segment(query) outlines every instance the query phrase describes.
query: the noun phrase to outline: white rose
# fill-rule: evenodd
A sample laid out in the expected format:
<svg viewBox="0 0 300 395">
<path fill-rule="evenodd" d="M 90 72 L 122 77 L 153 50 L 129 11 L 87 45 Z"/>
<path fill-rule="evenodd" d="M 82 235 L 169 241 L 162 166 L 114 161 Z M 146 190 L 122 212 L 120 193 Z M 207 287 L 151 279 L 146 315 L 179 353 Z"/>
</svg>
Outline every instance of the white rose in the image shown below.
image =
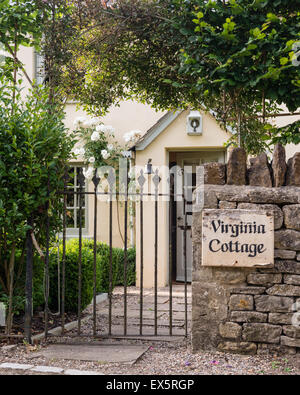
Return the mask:
<svg viewBox="0 0 300 395">
<path fill-rule="evenodd" d="M 94 163 L 95 162 L 95 158 L 94 157 L 90 157 L 89 159 L 89 163 Z"/>
<path fill-rule="evenodd" d="M 110 151 L 112 151 L 114 148 L 113 144 L 108 144 L 107 149 Z"/>
<path fill-rule="evenodd" d="M 99 124 L 101 122 L 99 118 L 98 118 L 95 117 L 91 119 L 91 122 L 93 126 L 95 126 Z"/>
<path fill-rule="evenodd" d="M 115 130 L 111 125 L 107 125 L 106 128 L 105 132 L 112 135 L 113 133 L 114 135 Z"/>
<path fill-rule="evenodd" d="M 92 179 L 94 174 L 94 170 L 93 167 L 89 166 L 87 170 L 85 169 L 83 169 L 83 174 L 87 180 L 91 180 Z"/>
<path fill-rule="evenodd" d="M 126 132 L 128 133 L 125 133 L 123 137 L 126 142 L 130 142 L 132 140 L 133 136 L 131 132 Z"/>
<path fill-rule="evenodd" d="M 100 135 L 98 131 L 96 131 L 92 133 L 91 138 L 92 141 L 98 141 L 100 139 Z"/>
<path fill-rule="evenodd" d="M 78 117 L 74 120 L 74 124 L 73 122 L 75 128 L 77 128 L 81 126 L 85 121 L 86 123 L 86 118 L 84 117 Z"/>
<path fill-rule="evenodd" d="M 108 159 L 110 157 L 110 153 L 106 150 L 102 150 L 101 153 L 101 154 L 103 158 L 104 159 Z"/>
<path fill-rule="evenodd" d="M 102 125 L 99 125 L 96 127 L 96 131 L 99 132 L 105 132 L 106 128 L 106 126 L 101 124 Z"/>
<path fill-rule="evenodd" d="M 92 121 L 91 120 L 87 120 L 83 123 L 82 127 L 83 125 L 83 128 L 90 128 L 94 126 Z"/>
</svg>

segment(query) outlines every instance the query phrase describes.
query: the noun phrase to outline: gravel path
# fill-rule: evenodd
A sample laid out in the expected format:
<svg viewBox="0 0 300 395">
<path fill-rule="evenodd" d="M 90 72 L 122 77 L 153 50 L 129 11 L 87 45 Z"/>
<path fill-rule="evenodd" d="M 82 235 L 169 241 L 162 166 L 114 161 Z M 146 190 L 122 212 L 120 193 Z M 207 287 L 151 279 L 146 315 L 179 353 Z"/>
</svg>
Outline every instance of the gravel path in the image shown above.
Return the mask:
<svg viewBox="0 0 300 395">
<path fill-rule="evenodd" d="M 42 343 L 36 346 L 25 345 L 21 344 L 11 350 L 0 349 L 0 364 L 7 362 L 12 363 L 27 364 L 37 366 L 51 366 L 66 369 L 90 370 L 99 372 L 106 375 L 121 375 L 125 374 L 136 375 L 257 375 L 300 375 L 300 353 L 289 356 L 269 356 L 265 355 L 255 356 L 246 356 L 213 352 L 201 352 L 193 354 L 191 350 L 190 341 L 181 337 L 175 341 L 169 342 L 109 339 L 101 340 L 101 344 L 119 344 L 121 348 L 123 344 L 143 344 L 149 347 L 147 352 L 133 365 L 116 363 L 103 364 L 94 362 L 87 362 L 71 360 L 49 360 L 38 355 L 38 351 L 48 345 Z M 134 286 L 128 298 L 128 307 L 132 314 L 129 320 L 131 326 L 136 327 L 138 331 L 136 312 L 138 308 L 138 294 Z M 113 325 L 119 326 L 123 325 L 122 310 L 122 289 L 117 289 L 114 295 L 114 312 L 120 311 L 120 315 L 114 316 Z M 98 305 L 98 313 L 97 328 L 99 333 L 107 333 L 107 303 Z M 82 338 L 59 337 L 49 339 L 49 343 L 64 343 L 83 342 Z M 41 375 L 35 372 L 0 369 L 0 375 Z M 82 332 L 86 334 L 92 334 L 92 320 L 82 323 Z M 179 333 L 184 332 L 184 321 L 178 318 L 176 325 Z M 173 303 L 177 305 L 179 317 L 182 317 L 180 300 L 175 297 Z M 159 310 L 165 315 L 164 291 L 159 295 L 163 298 Z M 167 319 L 162 314 L 160 323 L 162 328 Z M 90 305 L 86 312 L 90 314 L 92 310 Z M 148 308 L 148 316 L 150 310 L 153 315 L 153 308 Z M 92 337 L 85 341 L 94 342 Z M 76 329 L 68 333 L 76 334 Z"/>
<path fill-rule="evenodd" d="M 92 370 L 100 372 L 106 375 L 118 374 L 145 375 L 162 375 L 166 374 L 171 375 L 244 375 L 300 375 L 300 355 L 281 357 L 259 356 L 246 356 L 227 354 L 216 352 L 200 352 L 194 355 L 191 351 L 189 343 L 183 342 L 179 344 L 175 343 L 155 343 L 134 341 L 134 344 L 147 344 L 149 349 L 134 365 L 118 364 L 101 364 L 93 362 L 88 362 L 64 360 L 56 360 L 48 361 L 43 358 L 35 358 L 35 353 L 45 344 L 36 347 L 20 345 L 12 351 L 6 352 L 1 352 L 0 359 L 0 363 L 11 362 L 37 365 L 45 365 L 59 367 L 63 367 L 67 369 Z M 0 369 L 0 375 L 5 374 L 28 374 L 28 372 L 22 372 L 18 371 L 14 372 Z"/>
</svg>

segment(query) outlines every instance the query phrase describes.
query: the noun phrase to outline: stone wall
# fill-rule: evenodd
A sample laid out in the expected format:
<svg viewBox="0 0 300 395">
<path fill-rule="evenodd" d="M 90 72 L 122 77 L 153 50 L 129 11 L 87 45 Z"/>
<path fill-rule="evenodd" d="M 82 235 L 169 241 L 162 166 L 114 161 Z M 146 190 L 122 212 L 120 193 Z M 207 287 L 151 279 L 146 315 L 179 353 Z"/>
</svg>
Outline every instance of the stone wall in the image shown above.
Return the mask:
<svg viewBox="0 0 300 395">
<path fill-rule="evenodd" d="M 300 186 L 300 152 L 296 153 L 293 158 L 290 158 L 286 164 L 286 156 L 284 147 L 278 143 L 275 148 L 272 161 L 269 161 L 266 154 L 262 154 L 257 157 L 250 159 L 248 164 L 246 153 L 242 148 L 235 148 L 231 153 L 227 165 L 219 163 L 208 163 L 204 165 L 205 171 L 205 184 L 222 185 L 244 185 L 269 187 L 292 186 Z"/>
<path fill-rule="evenodd" d="M 294 313 L 300 312 L 300 187 L 294 186 L 267 187 L 257 186 L 240 186 L 232 185 L 207 185 L 196 190 L 198 208 L 194 203 L 193 224 L 193 272 L 192 295 L 192 344 L 195 351 L 202 349 L 216 349 L 222 351 L 250 354 L 277 353 L 293 353 L 300 352 L 300 321 L 291 321 L 300 316 Z M 207 267 L 201 266 L 201 244 L 202 208 L 223 209 L 271 210 L 274 214 L 275 240 L 275 267 L 263 268 L 235 268 Z M 291 164 L 281 171 L 281 178 L 290 172 L 289 181 L 298 177 L 299 172 L 295 170 L 295 178 L 292 174 L 295 168 Z M 234 165 L 236 173 L 239 168 L 238 161 Z M 272 176 L 272 185 L 274 185 L 274 170 Z M 227 165 L 227 178 L 230 173 Z M 244 172 L 249 175 L 249 168 Z"/>
</svg>

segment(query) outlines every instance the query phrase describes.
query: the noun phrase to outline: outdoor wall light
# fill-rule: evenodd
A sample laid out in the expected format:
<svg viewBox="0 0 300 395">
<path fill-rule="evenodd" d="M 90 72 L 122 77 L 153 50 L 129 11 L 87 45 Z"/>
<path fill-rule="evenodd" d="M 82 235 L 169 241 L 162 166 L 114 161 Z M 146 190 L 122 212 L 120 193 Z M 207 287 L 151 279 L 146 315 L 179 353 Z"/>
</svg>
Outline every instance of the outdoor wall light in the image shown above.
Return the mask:
<svg viewBox="0 0 300 395">
<path fill-rule="evenodd" d="M 190 112 L 187 118 L 187 134 L 190 135 L 202 135 L 202 116 L 199 111 L 190 111 Z"/>
<path fill-rule="evenodd" d="M 152 160 L 153 159 L 148 159 L 148 162 L 146 166 L 145 167 L 145 174 L 153 174 L 152 163 L 151 164 Z"/>
</svg>

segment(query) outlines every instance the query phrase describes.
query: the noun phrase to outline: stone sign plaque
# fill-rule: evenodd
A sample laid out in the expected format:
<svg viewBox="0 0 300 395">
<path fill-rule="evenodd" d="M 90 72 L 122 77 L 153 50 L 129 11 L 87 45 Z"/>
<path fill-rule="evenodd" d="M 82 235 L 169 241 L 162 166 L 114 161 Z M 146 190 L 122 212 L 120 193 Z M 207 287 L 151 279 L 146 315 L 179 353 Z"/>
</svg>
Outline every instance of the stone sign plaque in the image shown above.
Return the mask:
<svg viewBox="0 0 300 395">
<path fill-rule="evenodd" d="M 202 266 L 249 267 L 274 266 L 274 221 L 272 212 L 233 209 L 231 210 L 203 210 L 202 237 Z"/>
</svg>

